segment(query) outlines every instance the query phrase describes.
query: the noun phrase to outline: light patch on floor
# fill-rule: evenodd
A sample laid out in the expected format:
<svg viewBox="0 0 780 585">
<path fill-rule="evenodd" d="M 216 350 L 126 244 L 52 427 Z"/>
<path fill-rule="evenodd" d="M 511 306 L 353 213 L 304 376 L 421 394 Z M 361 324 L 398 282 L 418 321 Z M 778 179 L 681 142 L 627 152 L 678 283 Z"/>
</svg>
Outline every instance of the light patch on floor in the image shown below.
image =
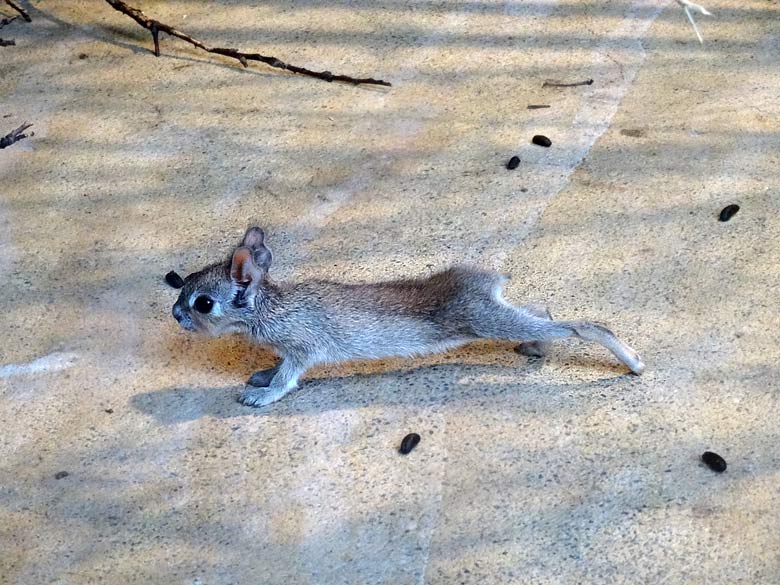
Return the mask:
<svg viewBox="0 0 780 585">
<path fill-rule="evenodd" d="M 56 352 L 39 358 L 27 363 L 17 364 L 8 364 L 0 367 L 0 379 L 33 374 L 55 372 L 63 370 L 71 367 L 79 360 L 79 355 L 74 353 L 60 352 Z"/>
</svg>

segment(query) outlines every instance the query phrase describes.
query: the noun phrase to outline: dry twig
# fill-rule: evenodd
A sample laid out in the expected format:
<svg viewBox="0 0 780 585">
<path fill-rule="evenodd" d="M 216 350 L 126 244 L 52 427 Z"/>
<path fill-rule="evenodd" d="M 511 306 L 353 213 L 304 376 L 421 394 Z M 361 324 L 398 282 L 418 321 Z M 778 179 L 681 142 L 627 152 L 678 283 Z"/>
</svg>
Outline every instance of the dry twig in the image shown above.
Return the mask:
<svg viewBox="0 0 780 585">
<path fill-rule="evenodd" d="M 31 18 L 27 12 L 13 0 L 5 0 L 5 3 L 21 15 L 22 18 L 27 22 L 31 22 Z"/>
<path fill-rule="evenodd" d="M 247 53 L 231 48 L 210 47 L 198 40 L 170 26 L 156 20 L 148 18 L 143 11 L 132 7 L 122 0 L 104 0 L 113 8 L 135 20 L 142 27 L 150 31 L 154 44 L 154 52 L 156 56 L 160 56 L 159 41 L 159 33 L 163 32 L 183 40 L 204 51 L 229 57 L 235 59 L 240 62 L 242 66 L 248 67 L 248 61 L 260 61 L 274 68 L 285 70 L 295 73 L 320 79 L 330 82 L 339 81 L 355 84 L 390 86 L 392 85 L 388 82 L 371 78 L 354 78 L 349 76 L 334 74 L 329 71 L 314 71 L 301 67 L 285 63 L 274 57 L 267 56 L 257 53 Z"/>
<path fill-rule="evenodd" d="M 594 80 L 593 79 L 589 79 L 584 81 L 569 83 L 563 83 L 550 80 L 543 81 L 542 87 L 572 87 L 589 85 L 593 84 Z"/>
<path fill-rule="evenodd" d="M 704 7 L 689 0 L 676 0 L 682 7 L 689 20 L 700 43 L 703 44 L 703 38 L 693 17 L 692 10 L 695 10 L 704 15 L 711 16 L 712 14 Z"/>
<path fill-rule="evenodd" d="M 26 129 L 32 126 L 32 124 L 24 123 L 19 127 L 8 134 L 0 138 L 0 149 L 3 149 L 14 144 L 14 143 L 27 137 L 27 135 L 23 133 Z"/>
</svg>

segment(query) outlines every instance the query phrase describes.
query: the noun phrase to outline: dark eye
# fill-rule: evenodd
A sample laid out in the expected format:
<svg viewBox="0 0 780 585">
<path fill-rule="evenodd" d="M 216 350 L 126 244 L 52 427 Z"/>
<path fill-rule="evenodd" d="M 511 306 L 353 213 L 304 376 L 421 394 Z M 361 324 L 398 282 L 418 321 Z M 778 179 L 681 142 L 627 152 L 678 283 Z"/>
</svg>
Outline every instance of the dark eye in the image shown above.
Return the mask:
<svg viewBox="0 0 780 585">
<path fill-rule="evenodd" d="M 193 304 L 194 309 L 200 313 L 204 314 L 208 314 L 212 309 L 214 303 L 212 299 L 205 295 L 201 295 L 196 298 Z"/>
</svg>

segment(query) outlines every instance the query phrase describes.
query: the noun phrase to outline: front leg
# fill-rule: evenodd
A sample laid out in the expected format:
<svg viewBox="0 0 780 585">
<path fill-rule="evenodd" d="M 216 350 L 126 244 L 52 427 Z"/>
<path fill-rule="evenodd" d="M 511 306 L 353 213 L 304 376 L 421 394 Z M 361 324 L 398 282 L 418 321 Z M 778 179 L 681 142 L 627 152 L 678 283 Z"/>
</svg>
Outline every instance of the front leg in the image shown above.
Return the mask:
<svg viewBox="0 0 780 585">
<path fill-rule="evenodd" d="M 300 376 L 304 373 L 307 368 L 302 364 L 296 360 L 289 358 L 284 358 L 267 387 L 260 389 L 253 387 L 247 387 L 241 395 L 238 401 L 247 406 L 261 407 L 272 403 L 280 399 L 297 387 Z"/>
</svg>

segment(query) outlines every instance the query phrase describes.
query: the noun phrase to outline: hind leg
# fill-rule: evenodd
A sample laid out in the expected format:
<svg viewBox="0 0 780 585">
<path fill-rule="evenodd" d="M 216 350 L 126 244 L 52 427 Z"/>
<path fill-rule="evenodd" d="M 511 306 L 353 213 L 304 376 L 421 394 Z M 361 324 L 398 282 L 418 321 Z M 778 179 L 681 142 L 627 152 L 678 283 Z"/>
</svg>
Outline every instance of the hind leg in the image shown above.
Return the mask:
<svg viewBox="0 0 780 585">
<path fill-rule="evenodd" d="M 599 343 L 608 349 L 634 373 L 640 374 L 645 367 L 637 353 L 631 348 L 620 340 L 608 329 L 599 325 L 583 321 L 556 321 L 538 316 L 538 311 L 524 307 L 514 307 L 497 296 L 494 301 L 484 305 L 473 316 L 471 325 L 475 334 L 480 338 L 527 342 L 547 342 L 557 339 L 575 336 L 585 340 Z"/>
<path fill-rule="evenodd" d="M 549 350 L 550 345 L 550 341 L 527 341 L 519 344 L 515 349 L 516 352 L 524 356 L 541 358 L 546 356 Z M 545 319 L 552 320 L 552 316 L 547 307 L 540 304 L 530 304 L 520 308 L 537 317 Z"/>
<path fill-rule="evenodd" d="M 256 387 L 268 387 L 276 373 L 278 372 L 279 367 L 278 365 L 265 370 L 261 370 L 254 373 L 252 375 L 247 382 L 248 385 Z"/>
</svg>

